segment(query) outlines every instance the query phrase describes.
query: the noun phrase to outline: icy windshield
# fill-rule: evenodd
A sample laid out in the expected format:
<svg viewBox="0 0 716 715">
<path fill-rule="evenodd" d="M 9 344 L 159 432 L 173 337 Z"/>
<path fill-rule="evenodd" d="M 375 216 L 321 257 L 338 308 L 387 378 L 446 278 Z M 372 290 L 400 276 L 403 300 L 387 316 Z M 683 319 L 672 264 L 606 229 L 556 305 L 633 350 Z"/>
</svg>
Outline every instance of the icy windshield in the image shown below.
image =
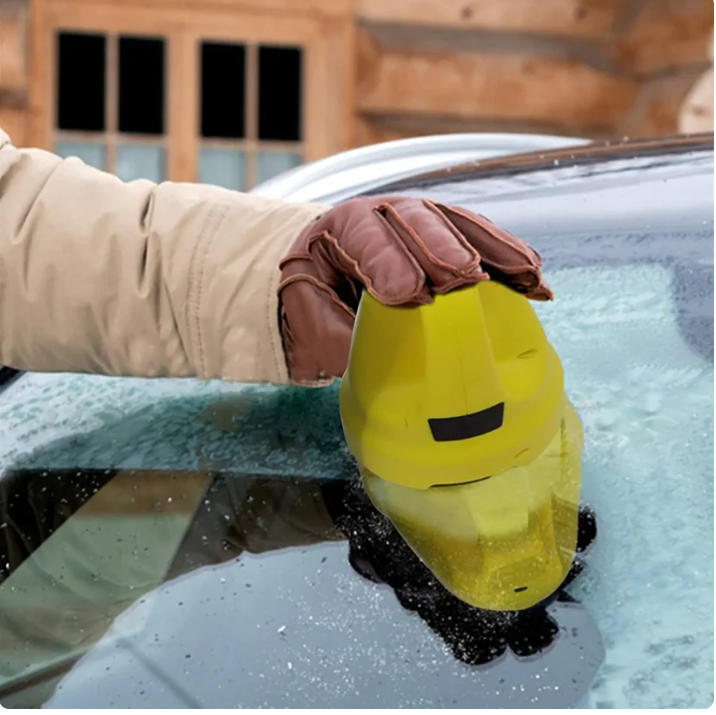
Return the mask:
<svg viewBox="0 0 716 715">
<path fill-rule="evenodd" d="M 617 190 L 632 208 L 610 225 L 606 195 L 552 179 L 554 201 L 572 200 L 572 219 L 552 236 L 530 218 L 532 197 L 486 200 L 485 214 L 516 230 L 521 223 L 549 263 L 548 278 L 558 300 L 536 307 L 565 367 L 567 390 L 585 425 L 583 496 L 597 514 L 599 535 L 566 595 L 525 620 L 496 622 L 446 597 L 353 488 L 354 467 L 342 439 L 335 386 L 324 390 L 26 374 L 0 395 L 0 546 L 0 659 L 0 703 L 6 706 L 101 707 L 707 707 L 713 698 L 713 223 L 712 182 L 679 166 L 675 174 L 648 174 Z M 653 225 L 645 196 L 669 181 L 672 212 Z M 480 184 L 460 184 L 466 206 L 479 204 Z M 445 184 L 426 190 L 455 203 L 458 192 Z M 689 190 L 689 210 L 678 214 L 678 196 Z M 602 217 L 592 232 L 575 207 L 583 206 L 583 217 Z"/>
</svg>

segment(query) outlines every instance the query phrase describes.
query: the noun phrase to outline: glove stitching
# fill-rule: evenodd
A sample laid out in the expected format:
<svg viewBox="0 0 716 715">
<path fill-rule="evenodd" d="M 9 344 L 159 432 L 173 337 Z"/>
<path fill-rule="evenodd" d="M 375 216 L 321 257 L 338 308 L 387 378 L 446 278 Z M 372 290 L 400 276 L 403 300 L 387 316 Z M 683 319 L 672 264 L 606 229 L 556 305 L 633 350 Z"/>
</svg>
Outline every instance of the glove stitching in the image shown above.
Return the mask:
<svg viewBox="0 0 716 715">
<path fill-rule="evenodd" d="M 336 292 L 327 284 L 321 281 L 309 274 L 295 274 L 283 280 L 279 287 L 279 292 L 283 291 L 285 288 L 294 283 L 303 281 L 310 283 L 315 287 L 328 294 L 332 301 L 339 306 L 352 317 L 355 318 L 355 312 L 347 304 L 340 300 Z M 285 313 L 285 305 L 284 310 Z"/>
</svg>

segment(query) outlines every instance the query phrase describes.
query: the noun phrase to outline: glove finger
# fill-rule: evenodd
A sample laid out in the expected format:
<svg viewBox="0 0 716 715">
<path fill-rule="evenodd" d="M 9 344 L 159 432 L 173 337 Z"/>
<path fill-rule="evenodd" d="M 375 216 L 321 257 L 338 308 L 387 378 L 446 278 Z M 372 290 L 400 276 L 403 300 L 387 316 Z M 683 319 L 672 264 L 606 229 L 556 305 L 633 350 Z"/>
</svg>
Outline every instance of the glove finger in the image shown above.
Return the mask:
<svg viewBox="0 0 716 715">
<path fill-rule="evenodd" d="M 487 279 L 487 275 L 480 266 L 480 254 L 441 213 L 427 202 L 417 201 L 413 199 L 398 199 L 378 205 L 375 210 L 409 249 L 432 284 L 434 292 L 444 292 L 459 285 L 463 285 Z"/>
<path fill-rule="evenodd" d="M 396 236 L 392 236 L 390 227 L 380 225 L 376 219 L 374 230 L 363 235 L 364 243 L 356 245 L 355 237 L 339 239 L 327 232 L 313 238 L 310 247 L 312 260 L 321 276 L 331 275 L 331 269 L 335 270 L 336 274 L 332 281 L 325 281 L 330 285 L 337 285 L 341 277 L 349 276 L 360 283 L 375 297 L 386 305 L 400 305 L 428 302 L 429 293 L 425 284 L 425 276 L 419 264 L 407 251 Z"/>
<path fill-rule="evenodd" d="M 373 210 L 374 200 L 359 198 L 338 206 L 316 222 L 308 241 L 310 253 L 319 270 L 326 271 L 329 263 L 364 284 L 371 294 L 386 305 L 399 305 L 416 302 L 426 302 L 429 298 L 424 271 L 404 243 Z"/>
<path fill-rule="evenodd" d="M 494 223 L 484 216 L 462 209 L 435 202 L 434 207 L 439 211 L 461 231 L 469 242 L 478 249 L 484 261 L 488 261 L 505 272 L 512 269 L 540 268 L 542 264 L 541 256 L 528 244 Z"/>
<path fill-rule="evenodd" d="M 436 202 L 435 207 L 463 234 L 469 243 L 477 249 L 481 256 L 483 265 L 493 277 L 536 300 L 551 300 L 553 296 L 551 289 L 544 281 L 541 272 L 542 260 L 540 255 L 525 242 L 493 223 L 486 217 Z"/>
</svg>

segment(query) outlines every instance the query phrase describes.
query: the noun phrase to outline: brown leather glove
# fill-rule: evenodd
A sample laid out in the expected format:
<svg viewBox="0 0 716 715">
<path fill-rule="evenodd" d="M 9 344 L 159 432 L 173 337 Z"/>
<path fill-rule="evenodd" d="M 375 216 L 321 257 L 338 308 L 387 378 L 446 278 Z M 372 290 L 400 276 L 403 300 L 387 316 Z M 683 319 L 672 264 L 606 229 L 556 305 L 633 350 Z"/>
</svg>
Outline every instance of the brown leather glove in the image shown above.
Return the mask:
<svg viewBox="0 0 716 715">
<path fill-rule="evenodd" d="M 282 278 L 279 288 L 281 329 L 290 377 L 293 382 L 315 384 L 342 376 L 347 366 L 353 325 L 362 290 L 366 290 L 384 304 L 405 306 L 429 303 L 434 295 L 493 278 L 534 300 L 552 300 L 552 292 L 542 279 L 540 255 L 524 242 L 485 218 L 465 210 L 425 200 L 402 197 L 359 197 L 334 207 L 310 225 L 302 232 L 281 264 Z"/>
</svg>

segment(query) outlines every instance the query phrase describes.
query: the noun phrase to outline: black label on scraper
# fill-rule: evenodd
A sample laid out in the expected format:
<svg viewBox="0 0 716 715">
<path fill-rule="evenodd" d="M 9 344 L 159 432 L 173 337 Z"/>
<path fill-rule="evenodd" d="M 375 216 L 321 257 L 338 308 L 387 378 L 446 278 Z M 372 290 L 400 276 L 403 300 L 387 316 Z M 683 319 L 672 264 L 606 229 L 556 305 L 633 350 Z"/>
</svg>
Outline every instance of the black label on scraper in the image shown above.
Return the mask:
<svg viewBox="0 0 716 715">
<path fill-rule="evenodd" d="M 504 403 L 499 403 L 487 409 L 465 415 L 447 418 L 433 418 L 428 420 L 434 441 L 455 441 L 468 439 L 495 431 L 502 426 L 504 417 Z"/>
</svg>

